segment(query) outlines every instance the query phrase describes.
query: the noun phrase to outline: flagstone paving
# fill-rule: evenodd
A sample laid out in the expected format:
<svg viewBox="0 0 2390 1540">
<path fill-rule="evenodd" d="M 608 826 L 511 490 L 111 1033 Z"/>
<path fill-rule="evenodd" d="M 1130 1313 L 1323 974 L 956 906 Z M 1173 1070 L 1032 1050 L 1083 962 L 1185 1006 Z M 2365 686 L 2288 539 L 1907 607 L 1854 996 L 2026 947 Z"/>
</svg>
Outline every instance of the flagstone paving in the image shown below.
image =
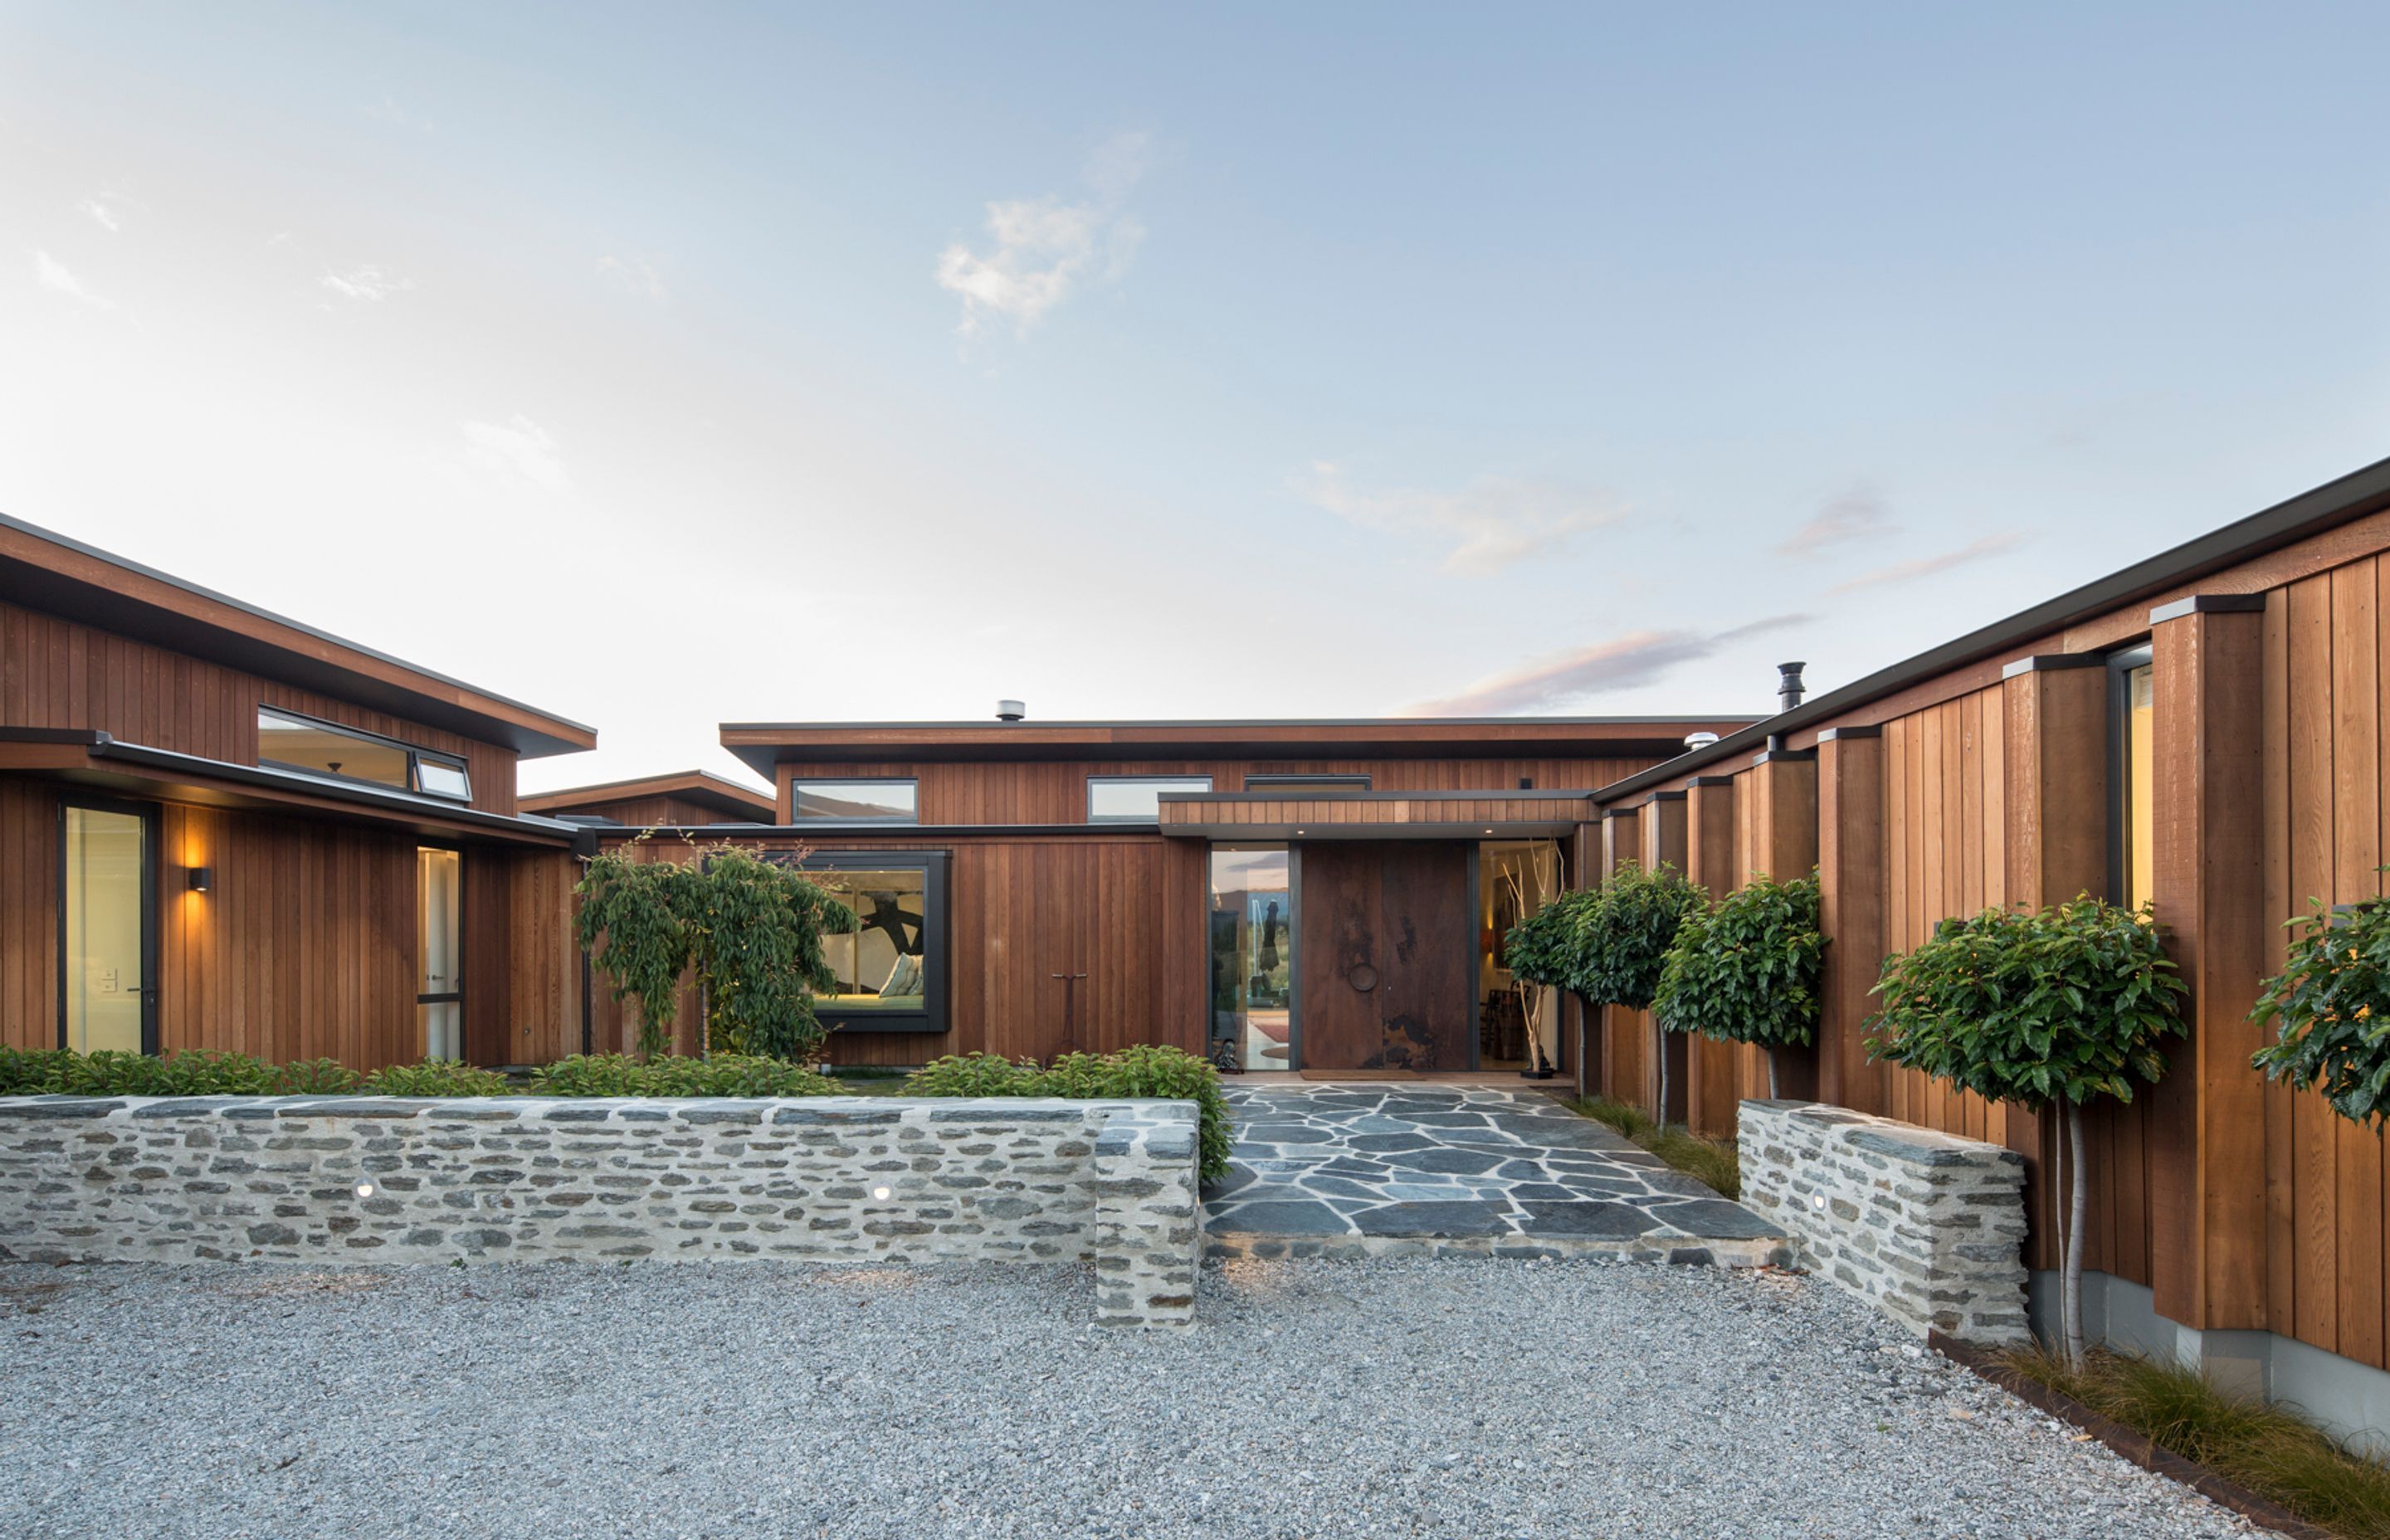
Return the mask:
<svg viewBox="0 0 2390 1540">
<path fill-rule="evenodd" d="M 1755 1263 L 1780 1259 L 1782 1234 L 1767 1221 L 1548 1096 L 1493 1085 L 1372 1083 L 1232 1085 L 1225 1088 L 1238 1129 L 1230 1175 L 1206 1191 L 1206 1240 L 1213 1253 L 1262 1255 L 1416 1249 L 1572 1253 L 1599 1251 L 1692 1262 Z"/>
</svg>

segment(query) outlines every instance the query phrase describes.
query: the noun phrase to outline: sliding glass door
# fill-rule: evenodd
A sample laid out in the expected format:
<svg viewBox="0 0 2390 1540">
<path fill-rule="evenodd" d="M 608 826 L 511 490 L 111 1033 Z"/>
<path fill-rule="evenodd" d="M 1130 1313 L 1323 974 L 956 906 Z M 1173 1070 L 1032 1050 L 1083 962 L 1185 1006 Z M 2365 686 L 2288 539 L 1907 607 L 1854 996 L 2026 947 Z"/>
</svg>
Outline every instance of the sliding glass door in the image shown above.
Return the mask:
<svg viewBox="0 0 2390 1540">
<path fill-rule="evenodd" d="M 1217 846 L 1210 852 L 1211 1050 L 1216 1054 L 1225 1044 L 1241 1067 L 1249 1071 L 1298 1069 L 1294 1015 L 1294 910 L 1287 846 Z"/>
<path fill-rule="evenodd" d="M 155 1052 L 157 1041 L 156 938 L 154 854 L 156 847 L 155 810 L 143 805 L 96 801 L 70 802 L 62 809 L 60 951 L 61 1046 L 79 1051 Z"/>
<path fill-rule="evenodd" d="M 459 932 L 461 856 L 456 851 L 421 846 L 418 850 L 418 941 L 419 970 L 418 1009 L 422 1056 L 427 1059 L 462 1059 L 461 953 Z"/>
</svg>

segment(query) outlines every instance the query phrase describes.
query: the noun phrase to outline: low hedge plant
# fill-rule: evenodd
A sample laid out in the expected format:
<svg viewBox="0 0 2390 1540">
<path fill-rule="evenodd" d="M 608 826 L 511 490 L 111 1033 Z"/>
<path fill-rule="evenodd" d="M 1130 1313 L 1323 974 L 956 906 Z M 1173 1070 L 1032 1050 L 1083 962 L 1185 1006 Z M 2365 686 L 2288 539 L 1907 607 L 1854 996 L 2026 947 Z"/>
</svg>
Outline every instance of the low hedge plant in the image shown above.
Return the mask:
<svg viewBox="0 0 2390 1540">
<path fill-rule="evenodd" d="M 572 1055 L 535 1071 L 530 1094 L 542 1097 L 810 1097 L 842 1094 L 836 1082 L 816 1071 L 770 1057 L 720 1054 L 702 1059 L 663 1055 L 643 1061 L 623 1054 Z"/>
<path fill-rule="evenodd" d="M 651 1097 L 790 1097 L 840 1094 L 838 1084 L 810 1069 L 768 1058 L 720 1055 L 704 1059 L 667 1056 L 644 1062 L 624 1055 L 572 1056 L 537 1071 L 527 1091 L 499 1072 L 444 1059 L 361 1072 L 327 1059 L 276 1065 L 238 1053 L 183 1052 L 161 1058 L 115 1051 L 25 1050 L 0 1048 L 0 1095 L 161 1096 L 371 1096 L 443 1097 L 509 1096 Z"/>
<path fill-rule="evenodd" d="M 1070 1099 L 1119 1099 L 1150 1098 L 1189 1100 L 1198 1103 L 1200 1174 L 1204 1182 L 1224 1179 L 1228 1174 L 1234 1130 L 1215 1067 L 1206 1060 L 1170 1046 L 1137 1045 L 1106 1054 L 1074 1053 L 1061 1055 L 1043 1069 L 1033 1060 L 1013 1061 L 993 1054 L 978 1053 L 937 1059 L 906 1079 L 902 1094 L 927 1097 L 1047 1097 Z"/>
</svg>

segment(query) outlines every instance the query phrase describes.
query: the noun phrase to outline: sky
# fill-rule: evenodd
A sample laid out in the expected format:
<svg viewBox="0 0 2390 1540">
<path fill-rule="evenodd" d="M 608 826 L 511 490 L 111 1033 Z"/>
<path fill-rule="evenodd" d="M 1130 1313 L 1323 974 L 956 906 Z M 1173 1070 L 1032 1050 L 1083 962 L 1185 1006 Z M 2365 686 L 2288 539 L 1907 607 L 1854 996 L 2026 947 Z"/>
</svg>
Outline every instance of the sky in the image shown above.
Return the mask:
<svg viewBox="0 0 2390 1540">
<path fill-rule="evenodd" d="M 527 790 L 694 767 L 746 777 L 715 738 L 721 721 L 982 719 L 1010 696 L 1039 718 L 1767 712 L 1784 659 L 1826 689 L 2390 454 L 2390 181 L 2379 101 L 2390 6 L 1084 6 L 126 5 L 0 2 L 0 510 L 599 728 L 598 751 L 524 764 Z"/>
</svg>

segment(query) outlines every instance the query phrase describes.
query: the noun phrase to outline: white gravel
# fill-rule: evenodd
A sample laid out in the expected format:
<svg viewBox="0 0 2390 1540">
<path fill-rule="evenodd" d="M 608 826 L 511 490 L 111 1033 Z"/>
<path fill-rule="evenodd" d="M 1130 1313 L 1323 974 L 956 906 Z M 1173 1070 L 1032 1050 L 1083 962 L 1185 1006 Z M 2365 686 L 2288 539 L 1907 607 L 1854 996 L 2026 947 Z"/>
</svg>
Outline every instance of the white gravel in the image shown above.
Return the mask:
<svg viewBox="0 0 2390 1540">
<path fill-rule="evenodd" d="M 1623 1264 L 1391 1259 L 1361 1262 L 1238 1263 L 1205 1270 L 1198 1329 L 1154 1337 L 1092 1327 L 1090 1283 L 1077 1269 L 815 1270 L 765 1263 L 304 1272 L 257 1267 L 0 1267 L 0 1536 L 2216 1536 L 2262 1534 L 2176 1484 L 2139 1470 L 1910 1343 L 1860 1305 L 1806 1278 Z"/>
</svg>

